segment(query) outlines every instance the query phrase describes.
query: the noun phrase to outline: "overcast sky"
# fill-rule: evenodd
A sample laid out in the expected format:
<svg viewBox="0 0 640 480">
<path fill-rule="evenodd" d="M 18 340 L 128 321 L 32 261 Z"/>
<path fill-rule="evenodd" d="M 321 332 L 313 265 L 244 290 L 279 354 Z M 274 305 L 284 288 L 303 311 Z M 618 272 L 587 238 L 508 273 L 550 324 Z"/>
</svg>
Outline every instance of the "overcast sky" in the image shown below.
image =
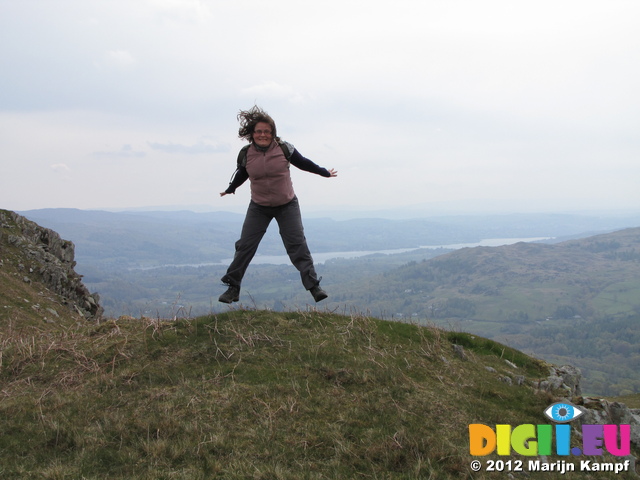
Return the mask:
<svg viewBox="0 0 640 480">
<path fill-rule="evenodd" d="M 527 1 L 501 0 L 329 0 L 310 2 L 299 0 L 0 0 L 0 208 L 19 210 L 51 207 L 116 208 L 167 205 L 207 205 L 216 210 L 245 209 L 249 199 L 248 182 L 234 196 L 218 197 L 233 173 L 237 151 L 243 144 L 237 137 L 237 111 L 258 104 L 275 118 L 280 136 L 321 166 L 338 169 L 339 177 L 330 180 L 292 168 L 295 188 L 304 209 L 385 208 L 425 205 L 425 213 L 453 208 L 470 211 L 500 206 L 507 211 L 557 211 L 595 209 L 640 209 L 640 1 L 545 0 Z"/>
</svg>

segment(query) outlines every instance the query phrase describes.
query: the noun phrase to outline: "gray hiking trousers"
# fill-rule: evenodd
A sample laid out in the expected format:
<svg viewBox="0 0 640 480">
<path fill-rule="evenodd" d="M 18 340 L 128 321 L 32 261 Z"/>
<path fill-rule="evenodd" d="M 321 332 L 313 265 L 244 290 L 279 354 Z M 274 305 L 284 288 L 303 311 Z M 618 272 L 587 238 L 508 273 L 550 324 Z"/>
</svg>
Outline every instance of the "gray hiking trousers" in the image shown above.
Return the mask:
<svg viewBox="0 0 640 480">
<path fill-rule="evenodd" d="M 276 207 L 261 206 L 251 200 L 242 229 L 241 237 L 235 244 L 235 255 L 226 273 L 221 280 L 227 285 L 240 287 L 244 274 L 255 254 L 261 240 L 266 232 L 271 220 L 275 218 L 278 224 L 281 238 L 292 263 L 300 273 L 302 283 L 307 290 L 312 288 L 319 283 L 304 233 L 298 200 L 296 196 L 292 201 L 284 205 Z"/>
</svg>

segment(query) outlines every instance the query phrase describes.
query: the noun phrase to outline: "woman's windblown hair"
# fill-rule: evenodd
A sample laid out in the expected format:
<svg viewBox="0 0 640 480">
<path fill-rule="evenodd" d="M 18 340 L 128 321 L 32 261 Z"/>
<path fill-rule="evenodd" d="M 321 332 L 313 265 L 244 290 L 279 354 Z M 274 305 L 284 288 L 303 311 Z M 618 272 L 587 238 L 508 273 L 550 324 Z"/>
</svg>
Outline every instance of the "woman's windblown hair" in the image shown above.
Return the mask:
<svg viewBox="0 0 640 480">
<path fill-rule="evenodd" d="M 281 140 L 277 136 L 276 126 L 274 121 L 270 115 L 266 112 L 257 106 L 255 106 L 250 109 L 245 111 L 240 111 L 237 116 L 240 126 L 238 136 L 252 143 L 252 137 L 256 124 L 260 122 L 268 123 L 271 126 L 273 138 L 277 141 Z"/>
</svg>

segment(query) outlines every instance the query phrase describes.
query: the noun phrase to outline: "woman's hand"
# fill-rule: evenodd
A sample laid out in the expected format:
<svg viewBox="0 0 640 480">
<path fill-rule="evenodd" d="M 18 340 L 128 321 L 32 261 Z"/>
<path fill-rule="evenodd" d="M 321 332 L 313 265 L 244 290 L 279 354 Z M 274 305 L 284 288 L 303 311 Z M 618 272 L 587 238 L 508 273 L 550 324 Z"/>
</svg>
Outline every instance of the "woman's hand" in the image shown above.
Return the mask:
<svg viewBox="0 0 640 480">
<path fill-rule="evenodd" d="M 329 169 L 330 177 L 337 177 L 338 173 L 335 169 Z"/>
<path fill-rule="evenodd" d="M 220 192 L 220 196 L 222 197 L 228 194 L 226 193 L 228 192 Z"/>
</svg>

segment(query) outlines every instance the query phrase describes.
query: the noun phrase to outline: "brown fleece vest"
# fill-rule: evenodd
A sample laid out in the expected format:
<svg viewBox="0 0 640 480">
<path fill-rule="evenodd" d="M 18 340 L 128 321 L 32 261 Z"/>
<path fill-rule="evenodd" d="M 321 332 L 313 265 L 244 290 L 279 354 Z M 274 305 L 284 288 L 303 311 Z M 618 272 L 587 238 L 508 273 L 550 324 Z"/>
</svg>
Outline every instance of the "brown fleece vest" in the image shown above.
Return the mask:
<svg viewBox="0 0 640 480">
<path fill-rule="evenodd" d="M 295 195 L 289 169 L 289 162 L 277 142 L 273 141 L 265 152 L 260 151 L 252 143 L 247 152 L 246 168 L 251 184 L 251 198 L 255 203 L 265 206 L 280 206 L 292 201 Z"/>
</svg>

